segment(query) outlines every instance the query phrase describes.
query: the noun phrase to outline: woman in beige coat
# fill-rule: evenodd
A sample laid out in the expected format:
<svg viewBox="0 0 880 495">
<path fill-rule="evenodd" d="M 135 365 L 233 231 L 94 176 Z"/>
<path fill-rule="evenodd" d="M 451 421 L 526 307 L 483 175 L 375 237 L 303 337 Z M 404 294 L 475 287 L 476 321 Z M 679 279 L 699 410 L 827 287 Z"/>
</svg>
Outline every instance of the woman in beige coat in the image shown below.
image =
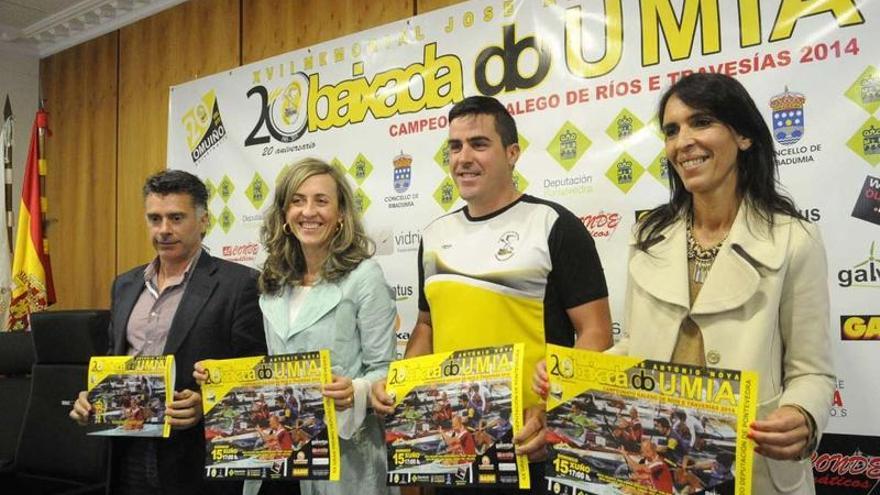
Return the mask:
<svg viewBox="0 0 880 495">
<path fill-rule="evenodd" d="M 686 364 L 758 371 L 760 377 L 758 419 L 751 426 L 749 435 L 756 445 L 752 494 L 814 494 L 809 454 L 815 449 L 818 435 L 826 425 L 834 387 L 829 337 L 829 310 L 825 252 L 818 229 L 801 218 L 792 201 L 777 191 L 777 175 L 771 133 L 752 99 L 736 79 L 716 74 L 695 74 L 679 81 L 666 92 L 660 102 L 659 116 L 666 143 L 671 192 L 670 202 L 651 211 L 636 225 L 629 264 L 623 339 L 608 352 Z"/>
</svg>

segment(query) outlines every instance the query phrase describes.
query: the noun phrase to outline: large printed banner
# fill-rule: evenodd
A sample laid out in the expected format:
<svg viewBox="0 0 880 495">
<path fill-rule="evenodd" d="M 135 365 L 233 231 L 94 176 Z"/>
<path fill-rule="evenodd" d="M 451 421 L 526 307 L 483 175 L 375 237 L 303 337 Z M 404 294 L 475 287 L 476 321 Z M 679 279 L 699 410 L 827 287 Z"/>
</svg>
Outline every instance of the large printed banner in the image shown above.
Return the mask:
<svg viewBox="0 0 880 495">
<path fill-rule="evenodd" d="M 453 103 L 473 94 L 493 95 L 506 104 L 517 120 L 523 153 L 515 171 L 519 190 L 561 203 L 573 211 L 596 240 L 608 279 L 615 333 L 620 334 L 628 240 L 638 210 L 650 208 L 668 199 L 667 170 L 655 113 L 661 91 L 691 71 L 723 72 L 741 79 L 756 100 L 774 134 L 782 182 L 808 219 L 820 225 L 827 246 L 832 308 L 830 322 L 839 378 L 829 431 L 880 436 L 880 397 L 874 393 L 880 345 L 880 126 L 880 0 L 620 0 L 546 1 L 475 0 L 278 56 L 171 88 L 167 166 L 192 171 L 210 184 L 211 229 L 205 241 L 215 255 L 258 267 L 264 257 L 258 233 L 279 172 L 300 158 L 313 155 L 346 170 L 386 275 L 398 298 L 400 340 L 406 339 L 417 315 L 417 253 L 421 229 L 434 218 L 463 206 L 446 166 L 447 112 Z"/>
</svg>

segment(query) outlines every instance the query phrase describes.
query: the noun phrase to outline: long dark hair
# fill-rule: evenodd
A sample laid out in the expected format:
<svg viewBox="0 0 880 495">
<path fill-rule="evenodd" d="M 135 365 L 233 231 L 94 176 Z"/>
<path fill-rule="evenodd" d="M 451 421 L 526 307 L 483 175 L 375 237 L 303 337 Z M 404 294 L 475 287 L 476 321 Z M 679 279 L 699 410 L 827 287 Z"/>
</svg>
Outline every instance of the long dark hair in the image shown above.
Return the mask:
<svg viewBox="0 0 880 495">
<path fill-rule="evenodd" d="M 726 75 L 709 73 L 695 73 L 681 79 L 664 93 L 659 103 L 658 116 L 662 128 L 665 109 L 669 99 L 673 95 L 693 109 L 705 112 L 729 126 L 737 133 L 751 141 L 751 147 L 737 153 L 737 193 L 769 228 L 774 222 L 774 214 L 782 214 L 803 220 L 791 198 L 780 192 L 774 145 L 770 131 L 755 103 L 746 90 L 736 79 Z M 644 216 L 637 226 L 637 247 L 644 252 L 657 241 L 662 231 L 683 217 L 692 214 L 692 195 L 685 188 L 682 180 L 669 163 L 668 173 L 670 190 L 670 201 L 652 210 Z"/>
</svg>

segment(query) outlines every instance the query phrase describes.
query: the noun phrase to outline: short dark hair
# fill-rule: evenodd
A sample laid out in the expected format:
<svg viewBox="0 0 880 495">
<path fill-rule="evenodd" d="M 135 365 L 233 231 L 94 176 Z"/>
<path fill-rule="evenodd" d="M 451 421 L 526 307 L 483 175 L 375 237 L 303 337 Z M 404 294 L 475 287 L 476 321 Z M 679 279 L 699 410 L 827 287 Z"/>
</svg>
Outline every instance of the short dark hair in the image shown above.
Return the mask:
<svg viewBox="0 0 880 495">
<path fill-rule="evenodd" d="M 454 105 L 448 114 L 448 122 L 450 123 L 455 119 L 462 116 L 483 114 L 494 116 L 495 129 L 501 138 L 502 144 L 505 148 L 510 145 L 518 142 L 518 134 L 515 121 L 504 105 L 495 98 L 487 96 L 470 96 L 459 102 Z"/>
<path fill-rule="evenodd" d="M 145 200 L 148 195 L 153 194 L 164 196 L 170 194 L 188 194 L 192 199 L 194 207 L 198 208 L 200 207 L 207 211 L 208 193 L 206 186 L 197 176 L 181 170 L 168 169 L 159 172 L 147 178 L 143 188 L 143 196 Z"/>
</svg>

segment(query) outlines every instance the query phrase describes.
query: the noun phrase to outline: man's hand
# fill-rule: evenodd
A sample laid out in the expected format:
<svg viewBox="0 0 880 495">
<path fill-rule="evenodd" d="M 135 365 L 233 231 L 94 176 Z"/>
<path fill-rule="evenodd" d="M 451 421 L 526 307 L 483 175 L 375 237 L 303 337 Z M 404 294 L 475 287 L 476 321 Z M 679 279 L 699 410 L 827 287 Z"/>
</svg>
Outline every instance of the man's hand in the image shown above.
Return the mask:
<svg viewBox="0 0 880 495">
<path fill-rule="evenodd" d="M 537 364 L 533 373 L 532 380 L 532 390 L 540 397 L 545 400 L 546 400 L 549 388 L 549 378 L 547 372 L 545 359 L 541 359 Z"/>
<path fill-rule="evenodd" d="M 323 386 L 323 395 L 334 400 L 336 410 L 340 411 L 353 407 L 354 403 L 354 389 L 351 378 L 335 375 L 334 373 L 332 383 Z"/>
<path fill-rule="evenodd" d="M 754 421 L 750 426 L 748 437 L 756 443 L 755 452 L 772 459 L 781 460 L 799 460 L 807 445 L 810 435 L 806 417 L 797 408 L 789 406 L 782 406 L 771 413 L 763 420 Z"/>
<path fill-rule="evenodd" d="M 68 416 L 82 426 L 87 425 L 89 416 L 93 413 L 93 409 L 91 405 L 88 401 L 88 393 L 85 391 L 80 391 L 73 407 Z"/>
<path fill-rule="evenodd" d="M 199 393 L 188 389 L 180 391 L 175 391 L 173 401 L 167 405 L 165 413 L 169 418 L 169 424 L 176 429 L 187 429 L 198 424 L 201 419 L 203 414 L 201 397 Z"/>
<path fill-rule="evenodd" d="M 208 371 L 204 366 L 201 361 L 194 363 L 193 377 L 199 386 L 202 387 L 208 380 L 209 376 Z"/>
<path fill-rule="evenodd" d="M 514 437 L 515 450 L 517 455 L 527 455 L 530 462 L 544 460 L 547 456 L 545 435 L 546 429 L 546 416 L 543 404 L 530 407 L 524 411 L 524 423 L 523 428 L 518 435 Z"/>
<path fill-rule="evenodd" d="M 370 398 L 372 407 L 375 413 L 383 417 L 392 414 L 394 411 L 394 397 L 386 393 L 386 382 L 384 378 L 375 382 L 371 386 L 371 391 Z"/>
</svg>

